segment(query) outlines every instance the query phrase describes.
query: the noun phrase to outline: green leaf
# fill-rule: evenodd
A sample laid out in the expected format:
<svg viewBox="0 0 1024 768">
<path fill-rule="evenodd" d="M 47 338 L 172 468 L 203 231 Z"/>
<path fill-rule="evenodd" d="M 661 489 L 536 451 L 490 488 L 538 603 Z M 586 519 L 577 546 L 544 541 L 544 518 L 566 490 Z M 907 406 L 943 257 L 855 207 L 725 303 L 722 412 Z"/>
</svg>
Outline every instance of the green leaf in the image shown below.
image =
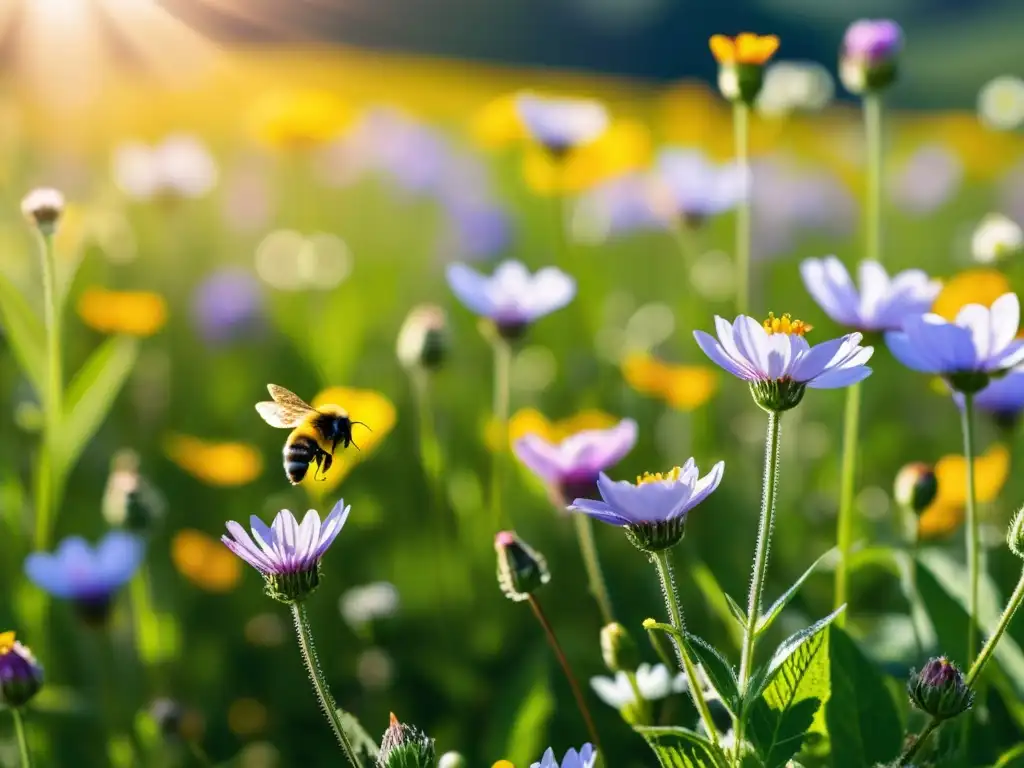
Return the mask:
<svg viewBox="0 0 1024 768">
<path fill-rule="evenodd" d="M 739 624 L 745 630 L 747 618 L 746 612 L 731 596 L 726 593 L 725 596 L 732 614 Z"/>
<path fill-rule="evenodd" d="M 681 727 L 636 727 L 635 730 L 645 739 L 656 755 L 662 768 L 727 768 L 728 762 L 724 752 L 702 735 Z"/>
<path fill-rule="evenodd" d="M 1024 744 L 1020 744 L 1001 755 L 991 768 L 1021 768 L 1024 764 Z"/>
<path fill-rule="evenodd" d="M 762 695 L 751 704 L 747 717 L 749 737 L 766 768 L 782 768 L 803 746 L 805 737 L 812 726 L 819 707 L 830 699 L 828 626 L 839 610 L 802 632 L 795 635 L 781 645 L 769 665 Z"/>
<path fill-rule="evenodd" d="M 355 716 L 347 711 L 339 709 L 336 711 L 344 731 L 351 741 L 354 749 L 357 753 L 365 755 L 368 759 L 376 759 L 379 751 L 377 744 L 377 740 L 371 737 Z"/>
<path fill-rule="evenodd" d="M 731 665 L 715 648 L 699 637 L 689 633 L 685 633 L 686 646 L 691 657 L 701 664 L 709 681 L 718 693 L 723 703 L 732 714 L 739 711 L 740 696 L 737 678 Z"/>
<path fill-rule="evenodd" d="M 45 329 L 42 321 L 32 309 L 24 295 L 6 276 L 0 273 L 0 320 L 13 353 L 18 364 L 38 395 L 42 397 L 46 367 L 45 356 L 46 342 Z"/>
<path fill-rule="evenodd" d="M 832 613 L 810 626 L 793 634 L 779 645 L 769 662 L 763 673 L 755 677 L 756 682 L 752 682 L 749 695 L 750 699 L 758 696 L 770 686 L 790 658 L 821 634 L 845 608 L 845 604 Z"/>
<path fill-rule="evenodd" d="M 537 664 L 535 677 L 508 730 L 508 740 L 503 756 L 515 765 L 528 765 L 543 751 L 548 723 L 555 709 L 555 699 L 551 689 L 546 666 Z"/>
<path fill-rule="evenodd" d="M 819 557 L 769 608 L 759 619 L 754 633 L 759 636 L 767 631 L 788 604 L 796 595 L 803 584 L 825 558 L 832 554 L 831 550 Z"/>
<path fill-rule="evenodd" d="M 738 616 L 735 612 L 735 604 L 722 588 L 712 571 L 705 563 L 694 557 L 687 557 L 691 578 L 700 590 L 708 606 L 725 626 L 733 643 L 737 649 L 741 647 L 746 621 L 746 616 L 741 610 Z"/>
<path fill-rule="evenodd" d="M 138 352 L 138 341 L 130 337 L 112 337 L 104 342 L 83 365 L 69 385 L 65 401 L 65 410 L 57 471 L 58 477 L 64 476 L 74 465 L 88 441 L 95 433 L 109 411 L 135 363 Z"/>
<path fill-rule="evenodd" d="M 890 761 L 898 755 L 902 745 L 903 726 L 895 703 L 878 668 L 862 654 L 855 642 L 840 627 L 834 626 L 829 631 L 829 660 L 831 695 L 826 706 L 826 719 L 832 746 L 832 768 L 860 768 Z"/>
</svg>

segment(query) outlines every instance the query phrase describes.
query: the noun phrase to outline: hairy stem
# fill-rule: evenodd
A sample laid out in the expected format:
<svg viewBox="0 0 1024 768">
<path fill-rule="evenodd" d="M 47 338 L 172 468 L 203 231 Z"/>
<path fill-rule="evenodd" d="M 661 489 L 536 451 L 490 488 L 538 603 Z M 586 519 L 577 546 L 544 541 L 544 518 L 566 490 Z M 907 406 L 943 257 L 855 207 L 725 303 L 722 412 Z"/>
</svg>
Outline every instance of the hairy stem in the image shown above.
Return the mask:
<svg viewBox="0 0 1024 768">
<path fill-rule="evenodd" d="M 299 646 L 312 683 L 322 709 L 349 764 L 357 768 L 363 767 L 346 733 L 338 714 L 338 709 L 329 689 L 318 661 L 305 607 L 302 603 L 293 603 L 291 607 Z"/>
<path fill-rule="evenodd" d="M 36 511 L 35 546 L 37 550 L 48 550 L 53 526 L 53 518 L 59 495 L 59 468 L 57 460 L 57 452 L 63 414 L 63 379 L 60 346 L 60 317 L 56 286 L 56 268 L 52 234 L 40 234 L 40 244 L 44 318 L 46 333 L 45 384 L 44 391 L 39 394 L 43 409 L 43 427 L 42 448 L 36 476 Z"/>
<path fill-rule="evenodd" d="M 22 711 L 18 708 L 11 709 L 20 758 L 20 765 L 24 768 L 31 768 L 32 763 Z"/>
<path fill-rule="evenodd" d="M 667 550 L 653 552 L 653 558 L 658 570 L 664 598 L 672 627 L 675 631 L 674 638 L 681 668 L 687 676 L 692 698 L 708 733 L 708 737 L 716 746 L 719 742 L 718 733 L 705 698 L 699 676 L 684 642 L 685 635 L 682 614 L 678 602 L 673 573 Z"/>
<path fill-rule="evenodd" d="M 529 594 L 528 601 L 534 614 L 539 622 L 568 682 L 580 713 L 584 721 L 590 738 L 599 754 L 603 754 L 596 728 L 587 704 L 568 660 L 564 653 L 552 627 L 535 596 Z"/>
<path fill-rule="evenodd" d="M 589 516 L 578 513 L 573 515 L 576 533 L 588 580 L 589 587 L 598 604 L 604 624 L 609 624 L 615 621 L 614 612 L 603 574 L 593 532 L 592 522 Z"/>
<path fill-rule="evenodd" d="M 853 535 L 855 478 L 856 474 L 861 393 L 861 384 L 857 383 L 847 388 L 844 421 L 842 464 L 840 490 L 840 499 L 837 522 L 837 547 L 840 555 L 835 576 L 833 610 L 837 609 L 848 602 L 849 561 Z M 836 622 L 840 627 L 844 626 L 848 610 L 837 615 Z"/>
<path fill-rule="evenodd" d="M 736 278 L 737 314 L 747 314 L 749 306 L 749 280 L 751 241 L 751 203 L 749 149 L 749 106 L 738 101 L 734 104 L 733 121 L 736 161 L 746 176 L 748 187 L 736 210 L 735 221 Z"/>
<path fill-rule="evenodd" d="M 933 718 L 928 723 L 924 729 L 914 742 L 904 751 L 897 762 L 897 766 L 904 766 L 909 765 L 911 760 L 924 745 L 932 734 L 942 722 Z"/>
</svg>

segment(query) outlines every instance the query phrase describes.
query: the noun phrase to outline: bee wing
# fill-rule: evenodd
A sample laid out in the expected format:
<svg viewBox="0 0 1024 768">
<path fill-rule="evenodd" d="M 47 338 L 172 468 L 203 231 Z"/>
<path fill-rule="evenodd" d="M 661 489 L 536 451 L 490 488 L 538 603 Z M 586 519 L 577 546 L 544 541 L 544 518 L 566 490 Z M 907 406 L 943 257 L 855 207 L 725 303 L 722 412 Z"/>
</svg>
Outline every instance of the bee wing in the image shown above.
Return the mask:
<svg viewBox="0 0 1024 768">
<path fill-rule="evenodd" d="M 285 388 L 270 383 L 267 388 L 275 402 L 263 401 L 256 404 L 256 409 L 264 420 L 272 426 L 283 428 L 289 428 L 297 426 L 314 409 L 295 394 Z"/>
</svg>

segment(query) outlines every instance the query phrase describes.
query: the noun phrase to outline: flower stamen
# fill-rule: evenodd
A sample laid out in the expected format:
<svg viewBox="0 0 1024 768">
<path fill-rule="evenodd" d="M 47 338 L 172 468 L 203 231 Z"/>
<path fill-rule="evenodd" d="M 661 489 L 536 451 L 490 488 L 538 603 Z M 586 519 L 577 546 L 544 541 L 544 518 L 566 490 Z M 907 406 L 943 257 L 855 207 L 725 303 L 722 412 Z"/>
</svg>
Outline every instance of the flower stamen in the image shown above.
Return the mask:
<svg viewBox="0 0 1024 768">
<path fill-rule="evenodd" d="M 813 326 L 800 320 L 793 320 L 790 314 L 786 313 L 777 319 L 773 313 L 769 312 L 768 318 L 762 323 L 765 330 L 769 335 L 778 333 L 803 336 L 808 332 L 813 330 Z"/>
<path fill-rule="evenodd" d="M 637 477 L 636 485 L 648 484 L 658 482 L 674 482 L 679 480 L 682 471 L 681 467 L 678 466 L 667 472 L 663 473 L 654 473 L 646 472 L 642 475 Z"/>
<path fill-rule="evenodd" d="M 0 655 L 4 655 L 10 652 L 14 647 L 16 638 L 16 634 L 12 631 L 0 633 Z"/>
</svg>

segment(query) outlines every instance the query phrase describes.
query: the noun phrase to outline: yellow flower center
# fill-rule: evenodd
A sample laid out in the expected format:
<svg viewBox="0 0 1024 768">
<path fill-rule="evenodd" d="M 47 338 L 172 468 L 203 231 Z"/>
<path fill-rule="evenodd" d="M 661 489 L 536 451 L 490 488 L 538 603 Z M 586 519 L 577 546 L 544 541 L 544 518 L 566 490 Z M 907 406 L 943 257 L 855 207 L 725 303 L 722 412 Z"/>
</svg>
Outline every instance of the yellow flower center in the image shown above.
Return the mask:
<svg viewBox="0 0 1024 768">
<path fill-rule="evenodd" d="M 639 485 L 660 482 L 666 482 L 677 481 L 680 477 L 682 470 L 680 467 L 676 467 L 665 473 L 655 473 L 645 472 L 642 476 L 638 476 L 636 485 Z"/>
<path fill-rule="evenodd" d="M 783 314 L 780 318 L 776 318 L 770 311 L 768 318 L 763 323 L 764 330 L 769 334 L 781 333 L 785 334 L 802 336 L 813 329 L 813 326 L 800 320 L 793 320 L 790 314 Z"/>
<path fill-rule="evenodd" d="M 16 637 L 15 632 L 11 631 L 0 633 L 0 656 L 7 654 L 13 649 Z"/>
</svg>

